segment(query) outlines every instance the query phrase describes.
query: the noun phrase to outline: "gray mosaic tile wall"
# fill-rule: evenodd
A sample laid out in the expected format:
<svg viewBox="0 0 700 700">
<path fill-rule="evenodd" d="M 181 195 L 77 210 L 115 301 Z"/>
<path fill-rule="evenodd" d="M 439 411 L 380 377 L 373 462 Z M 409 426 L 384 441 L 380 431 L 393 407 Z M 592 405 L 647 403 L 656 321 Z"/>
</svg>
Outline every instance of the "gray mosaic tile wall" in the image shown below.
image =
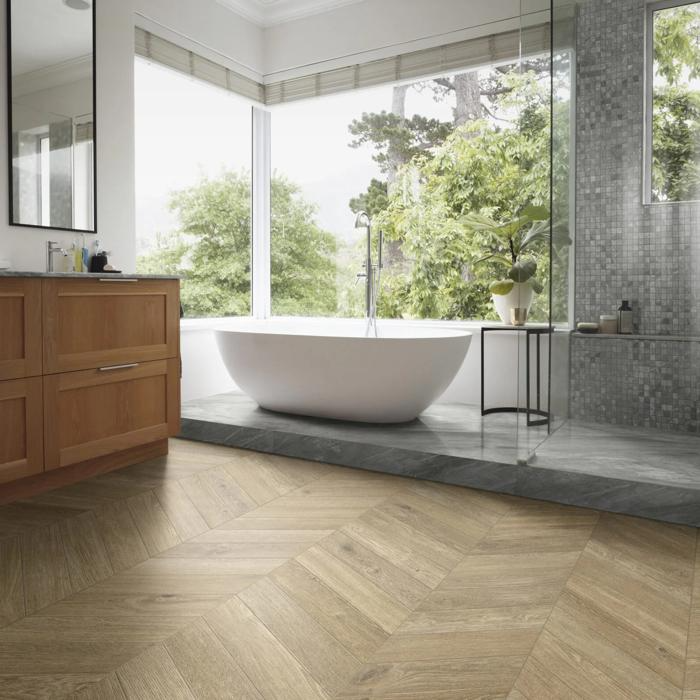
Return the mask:
<svg viewBox="0 0 700 700">
<path fill-rule="evenodd" d="M 591 0 L 579 3 L 576 33 L 577 52 L 576 201 L 576 280 L 575 313 L 576 320 L 597 320 L 600 314 L 613 312 L 623 298 L 630 300 L 634 308 L 637 333 L 670 336 L 700 336 L 700 205 L 693 203 L 643 205 L 642 200 L 643 161 L 644 41 L 646 15 L 644 0 Z M 699 343 L 575 338 L 572 344 L 571 417 L 664 429 L 700 432 L 696 413 L 700 386 Z"/>
<path fill-rule="evenodd" d="M 700 373 L 697 369 L 700 364 L 700 343 L 691 341 L 612 339 L 573 336 L 571 346 L 571 401 L 573 417 L 586 421 L 643 427 L 664 430 L 700 433 Z"/>
</svg>

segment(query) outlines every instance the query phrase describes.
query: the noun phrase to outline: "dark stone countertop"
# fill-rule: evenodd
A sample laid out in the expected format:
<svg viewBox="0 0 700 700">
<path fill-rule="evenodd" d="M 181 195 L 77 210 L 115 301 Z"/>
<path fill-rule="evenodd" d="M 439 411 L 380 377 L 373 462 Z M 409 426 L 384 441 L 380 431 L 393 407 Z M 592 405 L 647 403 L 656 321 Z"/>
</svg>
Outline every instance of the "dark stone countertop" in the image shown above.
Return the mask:
<svg viewBox="0 0 700 700">
<path fill-rule="evenodd" d="M 54 278 L 98 279 L 110 278 L 123 279 L 165 280 L 180 279 L 180 277 L 175 275 L 141 274 L 135 273 L 112 273 L 108 272 L 96 273 L 62 272 L 46 272 L 30 271 L 0 270 L 0 278 L 13 277 Z"/>
</svg>

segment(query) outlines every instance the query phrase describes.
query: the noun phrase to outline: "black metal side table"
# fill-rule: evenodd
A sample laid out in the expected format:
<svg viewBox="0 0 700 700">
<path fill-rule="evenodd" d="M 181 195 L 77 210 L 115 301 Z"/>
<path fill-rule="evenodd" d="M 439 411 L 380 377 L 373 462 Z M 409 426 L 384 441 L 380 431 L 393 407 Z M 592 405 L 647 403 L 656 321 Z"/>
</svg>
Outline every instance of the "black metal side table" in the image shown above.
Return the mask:
<svg viewBox="0 0 700 700">
<path fill-rule="evenodd" d="M 550 419 L 550 412 L 541 408 L 541 344 L 540 339 L 542 335 L 551 335 L 551 327 L 547 325 L 534 325 L 516 326 L 505 325 L 501 326 L 485 326 L 481 328 L 481 416 L 498 412 L 517 413 L 523 410 L 515 406 L 485 408 L 485 373 L 484 368 L 485 346 L 486 332 L 517 332 L 526 334 L 526 406 L 525 410 L 528 427 L 548 424 Z M 531 386 L 530 351 L 530 339 L 534 336 L 536 340 L 536 406 L 531 408 L 530 390 Z M 542 418 L 531 418 L 533 414 Z"/>
</svg>

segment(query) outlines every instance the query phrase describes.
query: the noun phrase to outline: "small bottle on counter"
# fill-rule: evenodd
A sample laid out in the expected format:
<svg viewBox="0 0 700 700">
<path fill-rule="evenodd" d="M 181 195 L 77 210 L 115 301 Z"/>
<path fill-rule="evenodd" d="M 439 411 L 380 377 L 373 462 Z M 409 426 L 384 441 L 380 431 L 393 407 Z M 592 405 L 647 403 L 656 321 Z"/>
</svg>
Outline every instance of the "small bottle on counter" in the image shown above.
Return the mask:
<svg viewBox="0 0 700 700">
<path fill-rule="evenodd" d="M 633 311 L 629 304 L 628 300 L 623 300 L 621 305 L 618 310 L 617 319 L 617 332 L 621 334 L 633 334 L 634 330 L 633 319 Z"/>
<path fill-rule="evenodd" d="M 618 331 L 618 319 L 616 315 L 601 315 L 599 321 L 599 327 L 600 333 L 605 334 L 616 334 Z"/>
</svg>

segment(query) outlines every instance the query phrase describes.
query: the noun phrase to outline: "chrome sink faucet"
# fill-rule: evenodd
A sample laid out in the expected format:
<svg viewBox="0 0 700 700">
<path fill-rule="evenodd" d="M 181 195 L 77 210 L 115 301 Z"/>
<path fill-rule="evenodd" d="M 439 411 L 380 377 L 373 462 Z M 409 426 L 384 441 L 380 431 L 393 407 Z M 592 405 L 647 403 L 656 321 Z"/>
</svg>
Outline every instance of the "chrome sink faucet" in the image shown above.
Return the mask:
<svg viewBox="0 0 700 700">
<path fill-rule="evenodd" d="M 366 258 L 364 264 L 364 271 L 357 274 L 357 280 L 365 278 L 365 312 L 366 324 L 365 337 L 372 335 L 378 336 L 376 316 L 377 308 L 377 302 L 380 285 L 381 271 L 383 267 L 382 259 L 383 239 L 383 234 L 380 230 L 379 237 L 377 263 L 373 263 L 372 255 L 371 220 L 367 212 L 361 211 L 357 214 L 355 222 L 355 229 L 366 228 Z"/>
<path fill-rule="evenodd" d="M 54 272 L 54 254 L 60 254 L 65 257 L 68 253 L 65 249 L 61 247 L 59 243 L 55 241 L 47 241 L 46 268 L 46 272 Z"/>
</svg>

